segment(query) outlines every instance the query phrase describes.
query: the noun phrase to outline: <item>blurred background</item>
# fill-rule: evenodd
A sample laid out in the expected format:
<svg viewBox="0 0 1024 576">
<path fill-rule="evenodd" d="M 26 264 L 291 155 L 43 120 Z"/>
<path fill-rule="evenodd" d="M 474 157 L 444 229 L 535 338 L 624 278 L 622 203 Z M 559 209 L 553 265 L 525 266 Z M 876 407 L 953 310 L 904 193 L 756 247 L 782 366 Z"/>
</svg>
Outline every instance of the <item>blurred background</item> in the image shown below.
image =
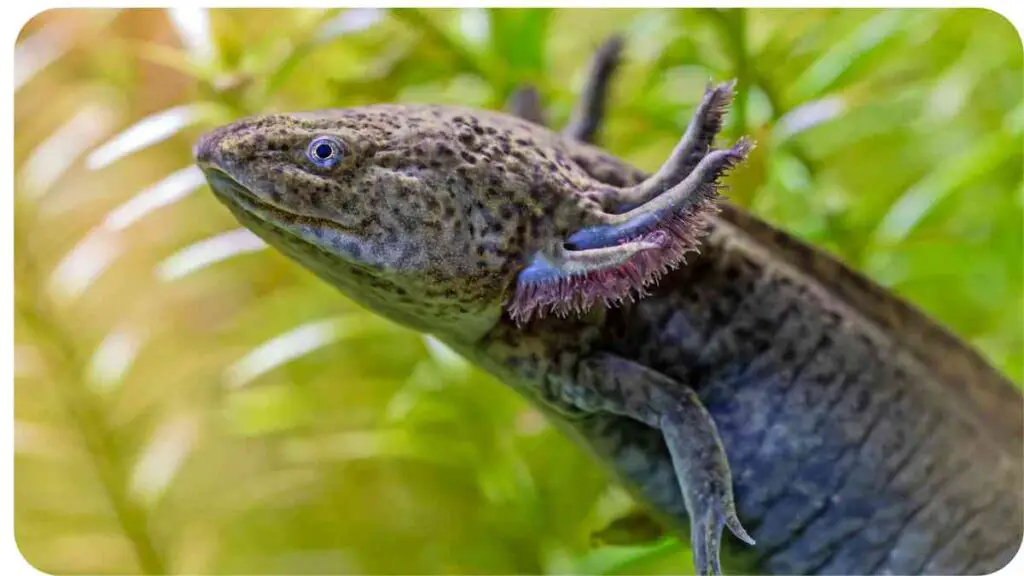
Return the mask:
<svg viewBox="0 0 1024 576">
<path fill-rule="evenodd" d="M 601 143 L 644 169 L 656 170 L 682 132 L 707 80 L 737 78 L 740 90 L 723 138 L 751 134 L 759 144 L 748 165 L 731 176 L 731 200 L 837 255 L 927 311 L 976 347 L 1018 384 L 1024 371 L 1022 324 L 1022 153 L 1024 121 L 1021 41 L 1010 22 L 982 10 L 180 10 L 53 10 L 28 22 L 15 47 L 16 532 L 19 549 L 36 568 L 52 573 L 679 573 L 692 569 L 687 545 L 659 534 L 637 517 L 632 501 L 592 462 L 512 393 L 434 341 L 369 315 L 243 230 L 211 195 L 191 160 L 190 147 L 200 132 L 245 114 L 386 102 L 435 102 L 498 108 L 521 81 L 539 86 L 554 126 L 565 122 L 594 48 L 613 31 L 624 35 L 628 45 Z"/>
</svg>

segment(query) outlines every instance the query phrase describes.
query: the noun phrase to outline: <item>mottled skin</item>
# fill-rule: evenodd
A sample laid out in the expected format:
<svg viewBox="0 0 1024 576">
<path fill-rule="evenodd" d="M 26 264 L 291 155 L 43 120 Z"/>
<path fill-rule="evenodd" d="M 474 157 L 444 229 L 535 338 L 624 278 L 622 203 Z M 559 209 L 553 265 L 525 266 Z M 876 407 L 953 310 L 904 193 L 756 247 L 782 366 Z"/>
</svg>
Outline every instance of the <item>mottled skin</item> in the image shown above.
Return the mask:
<svg viewBox="0 0 1024 576">
<path fill-rule="evenodd" d="M 244 225 L 366 307 L 415 329 L 431 332 L 543 408 L 555 424 L 589 448 L 658 514 L 691 531 L 698 571 L 717 572 L 717 544 L 733 503 L 757 544 L 752 549 L 764 571 L 774 573 L 992 573 L 1014 557 L 1024 533 L 1024 413 L 1019 392 L 974 352 L 909 306 L 836 261 L 726 203 L 707 222 L 709 231 L 699 250 L 637 302 L 563 317 L 549 315 L 519 324 L 504 309 L 520 275 L 538 253 L 560 249 L 575 234 L 592 231 L 641 197 L 626 192 L 648 176 L 585 142 L 599 124 L 604 80 L 591 83 L 575 126 L 562 135 L 509 115 L 450 107 L 389 105 L 244 119 L 204 136 L 195 152 L 217 195 Z M 327 134 L 341 142 L 341 163 L 327 169 L 309 163 L 310 141 Z M 699 139 L 696 159 L 711 157 L 709 137 Z M 709 172 L 704 184 L 713 184 L 727 166 Z M 737 520 L 729 528 L 743 536 Z"/>
</svg>

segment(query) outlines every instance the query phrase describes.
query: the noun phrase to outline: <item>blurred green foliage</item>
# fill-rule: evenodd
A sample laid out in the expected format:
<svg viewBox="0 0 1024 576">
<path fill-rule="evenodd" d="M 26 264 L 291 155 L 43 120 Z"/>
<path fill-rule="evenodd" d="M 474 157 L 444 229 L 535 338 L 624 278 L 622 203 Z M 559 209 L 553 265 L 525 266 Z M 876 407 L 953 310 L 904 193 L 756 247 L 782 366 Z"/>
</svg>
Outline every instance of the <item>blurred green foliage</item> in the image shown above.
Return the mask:
<svg viewBox="0 0 1024 576">
<path fill-rule="evenodd" d="M 1022 316 L 1022 136 L 1024 117 L 1021 41 L 1012 26 L 997 14 L 979 10 L 350 10 L 49 10 L 26 25 L 16 51 L 16 533 L 21 551 L 38 569 L 61 573 L 678 573 L 691 567 L 686 545 L 650 533 L 621 489 L 516 396 L 432 341 L 367 314 L 296 266 L 251 240 L 212 197 L 190 167 L 190 144 L 202 130 L 245 114 L 397 101 L 446 102 L 498 109 L 517 84 L 537 84 L 555 126 L 565 122 L 593 48 L 613 31 L 627 37 L 626 63 L 616 79 L 602 144 L 641 167 L 654 170 L 673 147 L 708 79 L 738 78 L 740 92 L 723 137 L 751 134 L 760 144 L 748 165 L 731 177 L 731 199 L 833 253 L 920 306 L 974 345 L 1019 383 L 1024 372 Z"/>
</svg>

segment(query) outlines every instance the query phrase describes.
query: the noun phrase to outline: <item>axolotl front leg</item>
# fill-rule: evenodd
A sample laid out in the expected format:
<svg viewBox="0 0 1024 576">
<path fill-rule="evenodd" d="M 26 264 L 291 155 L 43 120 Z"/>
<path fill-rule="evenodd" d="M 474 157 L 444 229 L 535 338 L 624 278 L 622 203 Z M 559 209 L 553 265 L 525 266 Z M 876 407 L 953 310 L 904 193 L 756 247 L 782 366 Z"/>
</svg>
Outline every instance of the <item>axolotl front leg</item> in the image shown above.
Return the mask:
<svg viewBox="0 0 1024 576">
<path fill-rule="evenodd" d="M 599 353 L 580 361 L 574 379 L 559 382 L 562 399 L 589 413 L 610 413 L 634 419 L 660 431 L 666 444 L 690 521 L 691 539 L 697 572 L 701 574 L 720 574 L 719 549 L 723 527 L 727 526 L 733 534 L 748 544 L 754 544 L 737 517 L 733 499 L 731 475 L 726 455 L 713 420 L 692 389 L 654 370 L 611 354 Z"/>
<path fill-rule="evenodd" d="M 695 567 L 699 574 L 721 574 L 719 549 L 724 526 L 747 544 L 755 544 L 736 516 L 729 462 L 712 418 L 691 388 L 641 364 L 607 353 L 597 353 L 581 359 L 570 374 L 550 375 L 557 400 L 589 414 L 614 415 L 640 422 L 660 432 L 689 520 Z M 581 230 L 568 239 L 567 251 L 541 260 L 525 270 L 521 282 L 528 284 L 534 280 L 577 276 L 619 264 L 647 251 L 659 252 L 645 232 L 682 214 L 698 214 L 693 204 L 707 201 L 714 193 L 715 182 L 722 172 L 743 158 L 749 149 L 745 140 L 726 150 L 711 150 L 712 140 L 720 128 L 722 115 L 732 96 L 732 84 L 709 87 L 683 137 L 664 166 L 646 181 L 628 188 L 602 190 L 602 203 L 616 214 L 600 225 Z M 621 42 L 615 37 L 604 44 L 595 55 L 580 102 L 563 134 L 579 141 L 591 142 L 601 124 L 608 81 L 617 63 Z M 544 122 L 538 95 L 528 87 L 514 94 L 507 109 L 538 124 Z M 643 470 L 620 469 L 649 494 L 655 492 Z M 607 456 L 614 459 L 629 447 L 629 440 L 619 439 L 617 443 L 608 439 Z M 553 311 L 567 313 L 556 301 Z M 537 302 L 535 292 L 526 300 Z"/>
</svg>

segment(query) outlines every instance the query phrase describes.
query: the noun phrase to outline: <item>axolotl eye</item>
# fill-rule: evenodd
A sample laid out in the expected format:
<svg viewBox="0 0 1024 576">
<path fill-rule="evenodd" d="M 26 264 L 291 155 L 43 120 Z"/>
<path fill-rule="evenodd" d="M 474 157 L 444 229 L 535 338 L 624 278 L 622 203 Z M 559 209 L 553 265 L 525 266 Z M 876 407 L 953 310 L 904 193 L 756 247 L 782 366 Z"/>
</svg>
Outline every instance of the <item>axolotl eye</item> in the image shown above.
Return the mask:
<svg viewBox="0 0 1024 576">
<path fill-rule="evenodd" d="M 309 160 L 318 167 L 325 168 L 332 168 L 344 159 L 345 148 L 342 142 L 335 138 L 327 136 L 321 136 L 313 139 L 307 148 L 306 154 Z"/>
</svg>

